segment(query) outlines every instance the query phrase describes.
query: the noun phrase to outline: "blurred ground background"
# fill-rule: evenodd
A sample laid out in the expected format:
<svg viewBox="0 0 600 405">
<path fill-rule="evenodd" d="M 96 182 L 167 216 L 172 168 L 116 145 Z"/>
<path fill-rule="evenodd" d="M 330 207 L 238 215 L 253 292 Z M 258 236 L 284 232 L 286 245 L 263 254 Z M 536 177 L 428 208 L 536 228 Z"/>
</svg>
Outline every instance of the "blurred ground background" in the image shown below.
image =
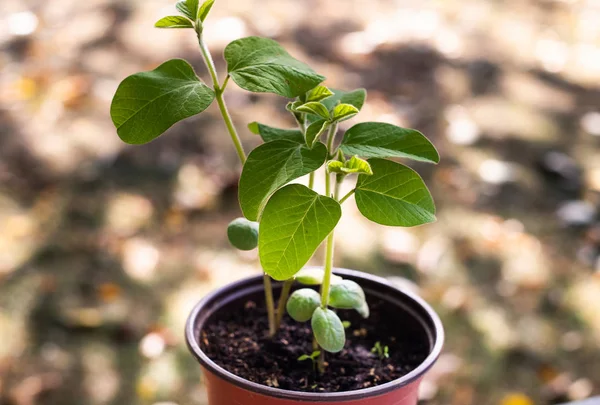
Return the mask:
<svg viewBox="0 0 600 405">
<path fill-rule="evenodd" d="M 437 167 L 417 166 L 430 186 L 439 207 L 439 220 L 435 225 L 409 230 L 380 227 L 360 218 L 353 203 L 348 203 L 339 235 L 337 265 L 410 280 L 441 314 L 448 333 L 444 354 L 422 389 L 423 404 L 485 405 L 553 404 L 600 394 L 600 18 L 599 0 L 545 1 L 521 0 L 218 0 L 204 31 L 222 72 L 221 50 L 232 39 L 251 34 L 273 37 L 328 78 L 327 85 L 340 88 L 367 87 L 368 104 L 357 119 L 386 121 L 419 129 L 434 141 L 444 159 Z M 119 141 L 108 115 L 110 101 L 120 79 L 140 70 L 150 70 L 170 57 L 187 57 L 207 80 L 192 31 L 153 29 L 154 21 L 175 11 L 170 0 L 2 0 L 0 7 L 0 384 L 1 405 L 206 404 L 196 362 L 186 352 L 182 328 L 189 309 L 203 294 L 229 281 L 258 271 L 255 253 L 241 254 L 228 247 L 224 226 L 239 213 L 236 200 L 237 158 L 214 105 L 203 115 L 180 123 L 157 141 L 142 147 L 127 147 Z M 252 120 L 292 126 L 281 99 L 244 93 L 231 84 L 226 97 L 248 148 L 259 141 L 244 128 Z"/>
</svg>

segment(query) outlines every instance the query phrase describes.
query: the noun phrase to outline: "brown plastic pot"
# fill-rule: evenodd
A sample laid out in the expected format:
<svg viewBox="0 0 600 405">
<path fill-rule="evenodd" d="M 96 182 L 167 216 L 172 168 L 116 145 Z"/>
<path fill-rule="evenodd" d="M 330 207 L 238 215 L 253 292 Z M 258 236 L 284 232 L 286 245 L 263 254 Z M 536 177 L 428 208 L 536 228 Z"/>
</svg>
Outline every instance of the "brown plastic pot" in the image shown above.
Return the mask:
<svg viewBox="0 0 600 405">
<path fill-rule="evenodd" d="M 374 387 L 352 391 L 329 393 L 322 393 L 290 391 L 266 386 L 248 381 L 227 371 L 216 364 L 201 350 L 198 339 L 203 328 L 212 315 L 227 307 L 260 296 L 263 291 L 262 276 L 255 276 L 228 285 L 207 296 L 197 304 L 189 316 L 186 328 L 186 341 L 190 350 L 200 363 L 207 389 L 209 405 L 290 405 L 311 403 L 313 405 L 325 404 L 362 405 L 416 405 L 418 398 L 418 387 L 423 377 L 436 361 L 442 349 L 444 334 L 440 319 L 428 304 L 414 294 L 398 289 L 382 278 L 351 270 L 336 269 L 335 273 L 359 283 L 365 291 L 367 297 L 377 297 L 396 307 L 400 318 L 410 317 L 423 328 L 423 334 L 429 341 L 429 354 L 419 366 L 408 374 L 394 381 Z M 389 322 L 398 322 L 398 319 L 390 319 Z"/>
</svg>

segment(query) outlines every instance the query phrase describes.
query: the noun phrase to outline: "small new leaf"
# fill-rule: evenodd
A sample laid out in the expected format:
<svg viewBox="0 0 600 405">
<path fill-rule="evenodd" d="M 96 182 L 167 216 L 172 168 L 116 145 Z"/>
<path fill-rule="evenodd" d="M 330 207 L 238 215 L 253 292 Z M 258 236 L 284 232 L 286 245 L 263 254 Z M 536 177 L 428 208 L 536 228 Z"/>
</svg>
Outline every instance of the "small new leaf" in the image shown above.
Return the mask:
<svg viewBox="0 0 600 405">
<path fill-rule="evenodd" d="M 195 20 L 195 17 L 191 11 L 189 9 L 186 0 L 180 0 L 176 5 L 177 10 L 183 14 L 183 15 L 191 20 Z"/>
<path fill-rule="evenodd" d="M 302 361 L 309 360 L 309 359 L 314 361 L 315 359 L 319 357 L 321 352 L 317 350 L 318 351 L 315 351 L 309 355 L 307 354 L 301 355 L 298 359 L 298 361 Z"/>
<path fill-rule="evenodd" d="M 175 59 L 164 63 L 153 71 L 137 73 L 127 78 L 120 84 L 112 101 L 110 114 L 119 136 L 125 142 L 131 144 L 143 144 L 151 141 L 163 133 L 176 122 L 204 111 L 213 101 L 215 97 L 213 90 L 208 87 L 196 76 L 192 67 L 187 61 Z"/>
<path fill-rule="evenodd" d="M 193 24 L 190 20 L 185 17 L 181 16 L 168 16 L 161 19 L 155 23 L 155 27 L 160 28 L 194 28 Z"/>
<path fill-rule="evenodd" d="M 315 337 L 320 347 L 328 352 L 335 353 L 340 352 L 343 348 L 345 344 L 345 330 L 342 322 L 336 313 L 329 309 L 325 309 L 318 307 L 314 312 L 312 317 L 311 326 Z"/>
<path fill-rule="evenodd" d="M 186 0 L 186 2 L 187 8 L 192 16 L 192 19 L 195 21 L 197 18 L 198 14 L 199 0 Z"/>
<path fill-rule="evenodd" d="M 248 125 L 249 130 L 253 133 L 259 135 L 265 143 L 280 140 L 286 140 L 294 142 L 300 144 L 304 144 L 304 138 L 301 131 L 296 129 L 281 129 L 273 127 L 268 126 L 257 122 L 253 122 Z"/>
<path fill-rule="evenodd" d="M 328 166 L 327 167 L 329 172 L 337 173 L 352 174 L 357 174 L 372 175 L 373 173 L 370 164 L 366 161 L 354 155 L 352 158 L 344 163 L 336 160 L 328 162 Z"/>
<path fill-rule="evenodd" d="M 306 144 L 311 147 L 318 141 L 320 137 L 325 131 L 329 127 L 329 122 L 323 119 L 318 119 L 318 120 L 309 125 L 306 131 Z"/>
<path fill-rule="evenodd" d="M 384 346 L 378 341 L 371 350 L 371 352 L 377 354 L 380 359 L 382 360 L 386 358 L 389 358 L 389 347 L 386 345 Z"/>
<path fill-rule="evenodd" d="M 332 112 L 332 116 L 331 118 L 333 122 L 341 122 L 349 119 L 355 116 L 359 111 L 359 109 L 350 104 L 340 104 L 335 106 Z"/>
<path fill-rule="evenodd" d="M 295 320 L 299 322 L 305 322 L 311 319 L 312 316 L 315 309 L 320 306 L 320 294 L 316 291 L 309 288 L 304 288 L 297 290 L 291 294 L 286 305 L 286 309 L 289 315 Z"/>
<path fill-rule="evenodd" d="M 313 267 L 307 267 L 299 271 L 295 276 L 296 281 L 302 284 L 307 285 L 321 285 L 325 274 L 323 268 Z M 331 283 L 334 284 L 342 280 L 342 277 L 332 274 L 331 277 Z"/>
<path fill-rule="evenodd" d="M 383 225 L 408 227 L 420 225 L 435 221 L 435 206 L 429 191 L 421 178 L 414 170 L 395 162 L 382 159 L 369 159 L 373 172 L 373 176 L 360 175 L 357 182 L 355 197 L 358 209 L 366 218 Z"/>
<path fill-rule="evenodd" d="M 325 106 L 319 102 L 308 102 L 300 106 L 296 107 L 296 111 L 316 115 L 326 120 L 329 120 L 330 116 L 329 112 Z"/>
<path fill-rule="evenodd" d="M 259 254 L 262 267 L 265 272 L 276 280 L 286 280 L 292 277 L 307 263 L 323 240 L 328 236 L 338 223 L 341 216 L 341 208 L 338 202 L 331 198 L 318 194 L 305 186 L 298 184 L 290 184 L 275 192 L 268 202 L 264 210 L 260 224 L 259 233 Z"/>
<path fill-rule="evenodd" d="M 334 95 L 324 100 L 323 103 L 329 109 L 333 108 L 339 104 L 349 104 L 353 106 L 359 110 L 361 110 L 365 102 L 366 98 L 366 89 L 359 89 L 347 92 L 342 90 L 338 90 L 332 89 Z"/>
<path fill-rule="evenodd" d="M 203 22 L 204 22 L 215 2 L 215 0 L 206 0 L 199 8 L 198 10 L 197 19 L 199 19 Z"/>
<path fill-rule="evenodd" d="M 314 101 L 314 102 L 318 102 L 331 96 L 334 94 L 332 91 L 325 86 L 321 85 L 319 85 L 307 93 L 305 101 L 309 102 Z"/>
<path fill-rule="evenodd" d="M 294 58 L 280 45 L 275 41 L 270 39 L 257 37 L 248 37 L 231 42 L 225 49 L 224 54 L 228 67 L 228 72 L 236 84 L 247 91 L 274 93 L 285 97 L 292 98 L 302 95 L 322 82 L 325 78 L 313 71 L 310 67 Z"/>
</svg>

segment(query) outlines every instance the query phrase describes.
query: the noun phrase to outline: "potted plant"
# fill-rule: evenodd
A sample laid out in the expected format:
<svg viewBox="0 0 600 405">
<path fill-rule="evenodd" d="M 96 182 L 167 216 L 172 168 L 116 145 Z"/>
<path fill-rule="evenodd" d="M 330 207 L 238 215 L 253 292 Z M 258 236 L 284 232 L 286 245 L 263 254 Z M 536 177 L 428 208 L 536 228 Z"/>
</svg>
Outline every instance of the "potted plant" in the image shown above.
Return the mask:
<svg viewBox="0 0 600 405">
<path fill-rule="evenodd" d="M 181 0 L 176 6 L 181 15 L 165 17 L 155 24 L 160 28 L 180 28 L 194 30 L 211 78 L 212 88 L 200 80 L 189 63 L 179 59 L 169 60 L 152 71 L 133 74 L 119 85 L 111 106 L 111 116 L 121 138 L 130 145 L 150 142 L 178 121 L 203 112 L 215 99 L 243 167 L 239 183 L 239 201 L 244 217 L 232 221 L 227 231 L 231 244 L 246 251 L 257 247 L 264 274 L 233 283 L 204 298 L 191 313 L 186 330 L 187 345 L 203 367 L 210 405 L 324 403 L 366 404 L 416 404 L 418 383 L 438 357 L 443 341 L 443 330 L 437 315 L 418 297 L 394 287 L 381 278 L 354 271 L 333 268 L 334 231 L 342 213 L 342 205 L 354 194 L 359 211 L 368 219 L 387 226 L 416 226 L 435 221 L 435 206 L 427 188 L 417 172 L 389 158 L 404 158 L 437 164 L 440 158 L 432 143 L 417 131 L 379 122 L 360 123 L 348 129 L 339 141 L 338 124 L 357 115 L 365 102 L 366 90 L 334 91 L 322 84 L 325 79 L 269 38 L 249 37 L 231 42 L 224 51 L 228 72 L 221 83 L 203 35 L 203 25 L 215 1 Z M 286 108 L 298 124 L 296 129 L 279 129 L 254 121 L 248 128 L 265 142 L 246 155 L 222 95 L 231 80 L 247 91 L 272 93 L 291 99 Z M 326 262 L 322 268 L 304 266 L 324 241 Z M 315 172 L 324 166 L 325 191 L 321 195 L 314 187 Z M 345 196 L 340 193 L 342 181 L 348 177 L 356 184 Z M 290 182 L 308 175 L 308 185 Z"/>
</svg>

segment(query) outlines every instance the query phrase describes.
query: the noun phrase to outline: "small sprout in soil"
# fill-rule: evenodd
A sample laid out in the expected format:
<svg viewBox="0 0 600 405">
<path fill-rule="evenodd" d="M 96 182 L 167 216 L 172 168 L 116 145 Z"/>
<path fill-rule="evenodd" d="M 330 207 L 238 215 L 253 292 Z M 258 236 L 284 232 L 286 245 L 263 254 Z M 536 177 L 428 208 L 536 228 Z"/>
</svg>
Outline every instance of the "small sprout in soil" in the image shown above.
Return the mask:
<svg viewBox="0 0 600 405">
<path fill-rule="evenodd" d="M 343 325 L 345 329 L 347 329 L 351 327 L 351 322 L 349 321 L 343 321 L 342 324 Z"/>
<path fill-rule="evenodd" d="M 389 358 L 389 349 L 388 345 L 382 346 L 381 342 L 377 341 L 371 351 L 371 352 L 377 354 L 378 357 L 382 360 Z"/>
<path fill-rule="evenodd" d="M 174 59 L 165 62 L 152 71 L 137 73 L 124 79 L 117 89 L 109 112 L 120 138 L 128 144 L 145 144 L 160 136 L 178 122 L 201 113 L 216 101 L 242 166 L 238 190 L 239 204 L 244 217 L 236 219 L 229 225 L 227 233 L 232 245 L 242 250 L 257 249 L 264 276 L 264 289 L 270 336 L 275 337 L 286 309 L 292 318 L 301 322 L 311 321 L 314 337 L 322 353 L 317 360 L 320 373 L 326 368 L 325 351 L 336 354 L 345 346 L 345 325 L 332 309 L 353 309 L 366 319 L 370 314 L 365 292 L 358 284 L 332 274 L 335 229 L 342 215 L 342 205 L 353 195 L 359 212 L 371 221 L 387 226 L 414 227 L 435 221 L 435 204 L 423 180 L 413 169 L 396 161 L 400 158 L 435 164 L 439 162 L 439 154 L 431 142 L 419 131 L 381 122 L 364 122 L 353 125 L 340 137 L 338 125 L 360 113 L 367 96 L 365 89 L 346 91 L 328 88 L 324 83 L 326 78 L 295 58 L 274 40 L 254 36 L 238 39 L 225 46 L 224 55 L 227 68 L 222 81 L 207 44 L 203 27 L 216 0 L 180 0 L 175 7 L 181 15 L 163 17 L 156 24 L 156 28 L 188 29 L 196 38 L 210 77 L 208 84 L 198 77 L 192 66 L 186 60 Z M 246 91 L 257 93 L 273 93 L 289 100 L 286 108 L 297 124 L 295 128 L 277 128 L 257 122 L 250 123 L 248 129 L 265 142 L 246 154 L 225 102 L 224 94 L 230 80 Z M 302 269 L 322 244 L 325 250 L 324 269 Z M 292 293 L 294 281 L 305 285 L 320 286 L 320 292 L 304 289 Z M 324 191 L 315 187 L 316 171 L 324 167 Z M 284 282 L 277 306 L 274 298 L 272 280 Z M 353 187 L 346 195 L 340 195 L 341 184 L 349 179 Z M 304 175 L 309 177 L 306 185 L 293 183 Z M 387 357 L 387 347 L 383 347 L 380 356 Z"/>
<path fill-rule="evenodd" d="M 321 351 L 317 350 L 318 351 L 313 351 L 310 355 L 306 354 L 301 355 L 298 359 L 298 361 L 302 361 L 311 360 L 313 368 L 313 370 L 316 370 L 317 364 L 317 360 L 319 357 L 321 353 Z"/>
</svg>

